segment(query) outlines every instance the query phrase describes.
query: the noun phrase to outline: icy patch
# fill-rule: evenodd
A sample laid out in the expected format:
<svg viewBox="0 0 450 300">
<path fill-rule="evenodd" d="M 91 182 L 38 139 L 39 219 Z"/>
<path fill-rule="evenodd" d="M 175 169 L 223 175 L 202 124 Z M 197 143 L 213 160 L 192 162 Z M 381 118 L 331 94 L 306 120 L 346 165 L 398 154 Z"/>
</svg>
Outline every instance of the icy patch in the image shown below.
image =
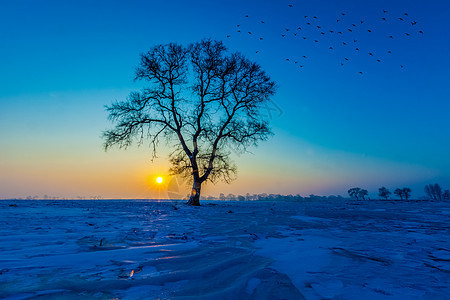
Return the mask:
<svg viewBox="0 0 450 300">
<path fill-rule="evenodd" d="M 262 281 L 258 278 L 251 278 L 248 282 L 246 288 L 246 290 L 247 294 L 251 295 L 255 292 L 254 291 L 261 282 Z"/>
<path fill-rule="evenodd" d="M 256 252 L 256 254 L 268 257 L 274 260 L 273 267 L 282 273 L 287 274 L 299 291 L 303 291 L 306 283 L 311 274 L 319 273 L 325 271 L 327 266 L 331 263 L 331 254 L 328 248 L 338 245 L 338 241 L 328 238 L 310 235 L 302 235 L 302 239 L 290 237 L 280 239 L 276 238 L 272 238 L 256 241 L 255 245 L 259 248 Z"/>
</svg>

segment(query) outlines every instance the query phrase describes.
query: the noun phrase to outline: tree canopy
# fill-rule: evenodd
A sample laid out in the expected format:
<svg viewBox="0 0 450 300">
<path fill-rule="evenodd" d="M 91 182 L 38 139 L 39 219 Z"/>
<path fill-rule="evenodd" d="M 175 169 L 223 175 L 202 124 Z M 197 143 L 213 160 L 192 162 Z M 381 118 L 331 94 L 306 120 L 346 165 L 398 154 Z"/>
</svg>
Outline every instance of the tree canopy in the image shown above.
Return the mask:
<svg viewBox="0 0 450 300">
<path fill-rule="evenodd" d="M 221 41 L 206 39 L 185 47 L 175 43 L 155 46 L 141 56 L 135 79 L 147 82 L 148 86 L 138 92 L 132 92 L 125 101 L 118 101 L 107 107 L 109 118 L 116 126 L 112 129 L 104 132 L 105 150 L 115 145 L 123 149 L 136 142 L 140 145 L 148 139 L 154 156 L 156 155 L 157 147 L 162 138 L 172 149 L 169 159 L 171 164 L 170 173 L 192 178 L 193 186 L 189 203 L 198 206 L 201 184 L 206 181 L 216 182 L 220 179 L 230 183 L 236 176 L 236 166 L 231 159 L 231 152 L 245 152 L 249 146 L 256 146 L 260 140 L 265 140 L 272 134 L 267 121 L 260 113 L 260 109 L 275 94 L 276 85 L 259 65 L 237 52 L 230 53 Z"/>
</svg>

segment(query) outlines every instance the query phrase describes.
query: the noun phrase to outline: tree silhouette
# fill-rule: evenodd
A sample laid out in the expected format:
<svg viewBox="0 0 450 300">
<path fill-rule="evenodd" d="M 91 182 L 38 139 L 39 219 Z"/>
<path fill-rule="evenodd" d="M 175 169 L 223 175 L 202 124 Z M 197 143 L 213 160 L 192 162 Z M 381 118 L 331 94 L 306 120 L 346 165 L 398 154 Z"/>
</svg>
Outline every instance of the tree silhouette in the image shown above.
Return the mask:
<svg viewBox="0 0 450 300">
<path fill-rule="evenodd" d="M 439 184 L 435 183 L 436 184 L 429 184 L 425 186 L 425 192 L 430 199 L 435 200 L 442 200 L 443 196 L 442 189 Z"/>
<path fill-rule="evenodd" d="M 403 194 L 404 196 L 403 191 L 403 190 L 399 188 L 397 188 L 396 190 L 395 188 L 394 194 L 398 196 L 398 198 L 399 196 L 402 201 L 403 199 Z"/>
<path fill-rule="evenodd" d="M 408 200 L 411 194 L 411 189 L 407 187 L 406 187 L 402 189 L 403 196 L 404 196 L 406 201 Z"/>
<path fill-rule="evenodd" d="M 397 188 L 394 192 L 394 194 L 398 196 L 403 200 L 404 197 L 406 201 L 408 200 L 411 194 L 411 189 L 407 187 L 401 188 L 403 189 Z"/>
<path fill-rule="evenodd" d="M 140 92 L 132 92 L 127 100 L 114 103 L 107 107 L 109 118 L 115 125 L 114 129 L 104 132 L 105 150 L 114 145 L 124 148 L 130 146 L 134 140 L 140 145 L 148 138 L 155 158 L 158 143 L 162 137 L 173 149 L 169 157 L 171 174 L 180 174 L 191 179 L 193 185 L 188 204 L 198 206 L 202 183 L 208 181 L 215 182 L 219 180 L 232 181 L 236 174 L 236 167 L 230 158 L 231 151 L 245 152 L 249 146 L 257 145 L 259 141 L 267 139 L 271 134 L 267 121 L 260 115 L 260 108 L 268 102 L 275 92 L 276 86 L 257 63 L 252 62 L 239 53 L 229 53 L 221 41 L 206 39 L 186 47 L 173 43 L 155 46 L 142 56 L 134 79 L 146 81 L 150 84 Z"/>
<path fill-rule="evenodd" d="M 348 190 L 348 193 L 350 197 L 356 198 L 356 200 L 360 200 L 359 199 L 361 188 L 357 187 L 353 188 L 352 188 Z"/>
<path fill-rule="evenodd" d="M 358 194 L 362 199 L 363 200 L 365 200 L 365 196 L 366 196 L 368 195 L 368 191 L 364 189 L 361 189 Z"/>
<path fill-rule="evenodd" d="M 383 198 L 385 198 L 385 200 L 389 200 L 388 199 L 391 194 L 391 193 L 386 187 L 382 187 L 380 188 L 379 189 L 379 196 Z"/>
</svg>

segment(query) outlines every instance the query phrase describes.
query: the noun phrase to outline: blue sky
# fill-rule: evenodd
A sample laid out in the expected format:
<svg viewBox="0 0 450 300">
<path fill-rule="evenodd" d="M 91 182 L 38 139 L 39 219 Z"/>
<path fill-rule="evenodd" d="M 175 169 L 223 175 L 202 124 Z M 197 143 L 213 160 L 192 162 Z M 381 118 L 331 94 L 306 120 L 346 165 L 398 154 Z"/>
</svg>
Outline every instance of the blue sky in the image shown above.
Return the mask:
<svg viewBox="0 0 450 300">
<path fill-rule="evenodd" d="M 103 107 L 141 87 L 132 80 L 140 54 L 153 45 L 171 42 L 186 44 L 208 37 L 223 40 L 231 51 L 239 51 L 258 62 L 279 85 L 273 104 L 279 111 L 272 113 L 271 122 L 275 135 L 273 139 L 253 150 L 251 154 L 235 158 L 239 168 L 239 179 L 230 185 L 207 186 L 204 193 L 215 195 L 219 193 L 342 194 L 355 185 L 366 188 L 375 196 L 377 188 L 383 185 L 390 188 L 411 186 L 415 195 L 422 196 L 424 184 L 437 182 L 450 189 L 450 138 L 450 84 L 449 23 L 450 5 L 447 1 L 241 1 L 225 1 L 87 1 L 2 1 L 0 5 L 0 67 L 0 105 L 0 198 L 47 194 L 63 197 L 99 195 L 106 197 L 151 197 L 159 195 L 148 182 L 157 174 L 167 174 L 166 148 L 162 148 L 160 158 L 152 164 L 147 149 L 114 150 L 104 154 L 100 133 L 109 126 Z"/>
</svg>

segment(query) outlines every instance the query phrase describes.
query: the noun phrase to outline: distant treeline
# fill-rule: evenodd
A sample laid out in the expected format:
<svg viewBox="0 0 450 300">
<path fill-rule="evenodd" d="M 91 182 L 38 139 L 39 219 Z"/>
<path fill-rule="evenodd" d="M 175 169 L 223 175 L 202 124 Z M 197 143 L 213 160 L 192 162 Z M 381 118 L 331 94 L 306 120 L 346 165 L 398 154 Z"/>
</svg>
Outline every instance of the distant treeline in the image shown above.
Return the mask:
<svg viewBox="0 0 450 300">
<path fill-rule="evenodd" d="M 450 200 L 450 189 L 443 190 L 439 184 L 435 183 L 426 185 L 424 189 L 427 199 L 438 201 L 446 200 Z M 348 190 L 348 195 L 352 198 L 357 200 L 361 199 L 364 200 L 368 195 L 368 191 L 359 187 L 355 187 Z M 402 188 L 396 188 L 393 193 L 396 196 L 402 200 L 407 200 L 410 198 L 412 190 L 407 187 Z M 390 190 L 385 187 L 378 188 L 378 195 L 381 199 L 388 200 L 392 194 Z"/>
<path fill-rule="evenodd" d="M 218 197 L 210 196 L 202 197 L 201 200 L 211 200 L 234 201 L 275 201 L 273 200 L 280 201 L 293 201 L 316 200 L 344 200 L 347 198 L 340 196 L 333 196 L 335 195 L 328 196 L 324 196 L 310 195 L 307 197 L 303 197 L 299 195 L 291 195 L 269 194 L 264 193 L 260 194 L 251 194 L 247 193 L 246 195 L 238 195 L 230 194 L 226 195 L 222 193 Z"/>
<path fill-rule="evenodd" d="M 317 200 L 342 200 L 349 199 L 340 195 L 320 196 L 312 194 L 306 197 L 299 195 L 291 195 L 269 194 L 265 193 L 259 194 L 252 194 L 248 193 L 244 195 L 240 195 L 230 194 L 226 195 L 222 193 L 218 197 L 210 196 L 202 196 L 200 200 L 211 200 L 234 201 L 272 201 L 276 200 L 281 201 L 294 201 Z M 440 185 L 436 183 L 437 184 L 427 184 L 424 189 L 426 195 L 418 198 L 422 200 L 433 200 L 437 201 L 450 200 L 450 189 L 443 190 Z M 382 187 L 378 189 L 379 199 L 388 200 L 392 199 L 409 200 L 411 196 L 412 191 L 409 187 L 397 188 L 392 192 L 387 187 Z M 357 187 L 348 190 L 348 194 L 352 199 L 361 200 L 370 200 L 368 190 Z M 394 194 L 394 198 L 390 196 Z"/>
</svg>

